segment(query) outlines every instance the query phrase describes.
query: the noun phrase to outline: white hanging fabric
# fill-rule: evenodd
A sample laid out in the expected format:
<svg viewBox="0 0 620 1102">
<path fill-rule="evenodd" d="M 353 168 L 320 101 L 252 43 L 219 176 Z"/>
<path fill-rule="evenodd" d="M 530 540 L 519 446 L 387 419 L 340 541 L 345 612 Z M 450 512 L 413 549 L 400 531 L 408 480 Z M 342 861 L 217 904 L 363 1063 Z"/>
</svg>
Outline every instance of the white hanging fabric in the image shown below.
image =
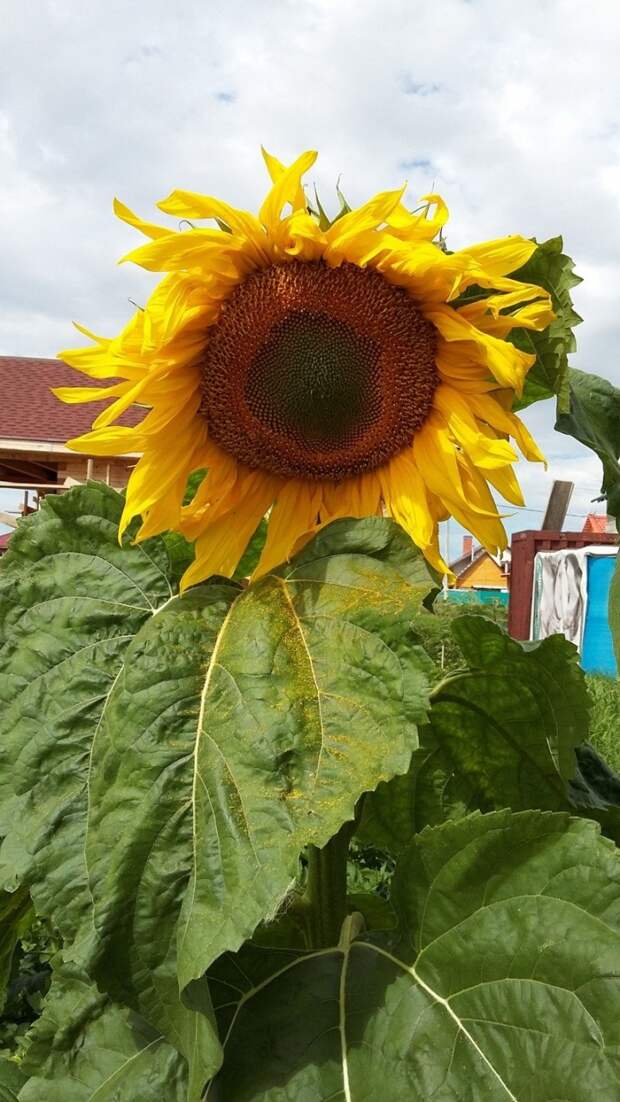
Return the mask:
<svg viewBox="0 0 620 1102">
<path fill-rule="evenodd" d="M 587 560 L 589 555 L 612 555 L 615 549 L 606 545 L 591 545 L 580 549 L 564 549 L 553 552 L 538 552 L 535 557 L 530 633 L 530 639 L 542 639 L 554 634 L 562 634 L 581 651 L 586 618 L 588 591 L 588 575 Z"/>
</svg>

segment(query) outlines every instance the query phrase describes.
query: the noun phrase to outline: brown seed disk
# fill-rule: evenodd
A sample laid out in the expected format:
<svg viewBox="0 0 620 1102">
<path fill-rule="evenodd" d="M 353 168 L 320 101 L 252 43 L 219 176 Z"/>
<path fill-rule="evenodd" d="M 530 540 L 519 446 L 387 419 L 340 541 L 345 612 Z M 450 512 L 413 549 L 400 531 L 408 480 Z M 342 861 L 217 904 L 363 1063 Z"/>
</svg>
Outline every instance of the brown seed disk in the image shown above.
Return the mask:
<svg viewBox="0 0 620 1102">
<path fill-rule="evenodd" d="M 380 467 L 410 442 L 427 417 L 438 380 L 435 363 L 436 332 L 403 289 L 390 284 L 379 272 L 347 263 L 332 269 L 324 262 L 292 261 L 254 272 L 234 289 L 209 333 L 203 364 L 201 411 L 208 421 L 211 436 L 221 447 L 246 464 L 285 477 L 336 481 Z"/>
</svg>

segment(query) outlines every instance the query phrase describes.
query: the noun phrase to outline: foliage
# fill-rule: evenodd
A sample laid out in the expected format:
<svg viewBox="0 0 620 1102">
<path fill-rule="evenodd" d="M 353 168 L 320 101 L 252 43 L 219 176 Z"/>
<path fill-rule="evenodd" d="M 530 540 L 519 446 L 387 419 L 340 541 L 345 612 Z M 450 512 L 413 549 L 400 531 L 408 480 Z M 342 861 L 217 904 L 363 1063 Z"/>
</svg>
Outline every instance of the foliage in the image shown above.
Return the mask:
<svg viewBox="0 0 620 1102">
<path fill-rule="evenodd" d="M 548 994 L 508 996 L 513 979 L 527 982 L 527 966 L 513 975 L 509 945 L 524 923 L 511 905 L 513 887 L 564 865 L 569 851 L 596 877 L 615 864 L 613 852 L 586 823 L 565 818 L 571 806 L 612 833 L 612 793 L 585 758 L 573 790 L 574 752 L 587 734 L 587 694 L 574 649 L 560 637 L 532 645 L 516 644 L 489 616 L 423 606 L 435 582 L 410 540 L 388 520 L 339 521 L 325 529 L 289 564 L 247 588 L 220 578 L 177 596 L 175 565 L 165 538 L 119 547 L 115 534 L 122 500 L 106 487 L 91 484 L 49 501 L 15 533 L 1 576 L 3 695 L 2 865 L 7 904 L 16 917 L 33 902 L 40 921 L 52 922 L 63 938 L 42 1014 L 19 1041 L 20 1097 L 128 1102 L 138 1097 L 199 1100 L 210 1077 L 209 1097 L 260 1098 L 276 1074 L 269 1061 L 252 1062 L 277 1022 L 290 1042 L 284 1053 L 291 1091 L 342 1089 L 344 1050 L 352 1100 L 370 1072 L 363 1055 L 387 1029 L 386 1066 L 398 1098 L 403 1078 L 419 1091 L 436 1076 L 454 1076 L 453 1094 L 468 1076 L 490 1093 L 502 1081 L 520 1089 L 524 1051 L 548 1013 Z M 514 1031 L 513 1047 L 500 1057 L 483 1027 L 466 1026 L 448 978 L 461 968 L 457 933 L 443 938 L 445 956 L 427 970 L 411 910 L 424 906 L 431 926 L 437 902 L 419 903 L 429 860 L 451 869 L 458 853 L 462 881 L 491 894 L 502 880 L 495 927 L 468 910 L 479 937 L 467 966 L 477 972 L 499 937 L 509 947 L 487 984 L 467 997 L 494 1001 L 493 1013 Z M 585 925 L 566 926 L 567 902 L 591 905 L 566 870 L 570 892 L 550 896 L 543 929 L 563 928 L 559 947 L 548 955 L 548 983 L 567 991 L 548 1023 L 559 1056 L 545 1063 L 554 1089 L 564 1089 L 561 1032 L 582 1029 L 566 960 L 591 991 L 586 1010 L 606 1031 L 602 972 L 577 946 L 591 935 Z M 314 1034 L 317 992 L 332 986 L 347 1048 Z M 411 1024 L 423 1008 L 435 1023 L 422 1065 L 415 1053 L 396 1059 Z M 418 640 L 427 638 L 450 627 L 449 672 L 440 681 Z M 338 874 L 345 888 L 337 923 L 316 923 L 316 908 L 333 908 Z M 620 970 L 613 938 L 603 948 L 606 976 Z M 601 1055 L 591 1052 L 602 1098 L 610 1073 Z M 247 976 L 237 1011 L 228 973 Z M 459 1038 L 460 1060 L 444 1068 L 442 1053 Z M 510 842 L 521 833 L 531 839 L 519 849 Z M 12 943 L 25 936 L 14 921 Z M 508 863 L 500 876 L 497 849 Z"/>
<path fill-rule="evenodd" d="M 522 644 L 510 639 L 499 627 L 482 618 L 466 617 L 455 620 L 452 627 L 464 660 L 461 670 L 447 677 L 434 692 L 430 722 L 420 733 L 420 749 L 415 752 L 409 772 L 377 787 L 366 799 L 359 833 L 363 840 L 397 854 L 410 842 L 412 827 L 417 831 L 478 809 L 487 810 L 509 806 L 516 810 L 535 808 L 562 810 L 569 807 L 567 785 L 575 772 L 574 749 L 582 741 L 587 725 L 587 696 L 574 648 L 560 635 L 535 644 Z"/>
<path fill-rule="evenodd" d="M 620 517 L 620 464 L 618 460 L 620 453 L 620 390 L 598 376 L 571 369 L 569 374 L 570 402 L 566 412 L 559 412 L 556 427 L 559 431 L 572 436 L 597 454 L 603 466 L 603 478 L 601 492 L 607 499 L 607 508 L 610 515 Z"/>
<path fill-rule="evenodd" d="M 452 630 L 453 622 L 463 616 L 483 616 L 505 628 L 507 624 L 507 608 L 499 602 L 484 604 L 475 602 L 461 603 L 452 603 L 449 599 L 445 601 L 440 593 L 433 602 L 432 609 L 423 607 L 414 622 L 414 629 L 426 651 L 438 668 L 435 677 L 440 678 L 443 671 L 457 669 L 463 662 L 462 654 Z"/>
<path fill-rule="evenodd" d="M 292 560 L 248 585 L 265 532 L 260 525 L 236 580 L 215 577 L 180 596 L 177 585 L 192 548 L 168 533 L 137 545 L 117 540 L 123 498 L 107 487 L 92 483 L 46 499 L 39 513 L 22 520 L 0 567 L 0 975 L 6 1004 L 0 1058 L 0 1100 L 11 1102 L 234 1102 L 386 1099 L 609 1100 L 620 1097 L 616 988 L 620 977 L 620 778 L 597 752 L 611 750 L 618 688 L 582 675 L 575 650 L 562 636 L 524 645 L 507 637 L 502 609 L 432 605 L 437 580 L 405 533 L 386 518 L 341 519 L 321 530 Z M 557 392 L 562 426 L 602 454 L 606 492 L 614 502 L 618 444 L 614 388 L 570 374 L 572 265 L 557 240 L 543 244 L 519 276 L 552 288 L 558 323 L 534 342 L 537 360 L 524 401 Z M 611 622 L 620 650 L 620 580 L 612 597 Z"/>
<path fill-rule="evenodd" d="M 585 675 L 591 704 L 589 738 L 593 745 L 615 771 L 620 773 L 620 682 L 602 675 Z"/>
<path fill-rule="evenodd" d="M 2 916 L 2 930 L 4 942 L 10 941 L 13 945 L 10 967 L 2 978 L 3 985 L 2 994 L 5 1000 L 0 1020 L 0 1050 L 6 1055 L 18 1054 L 28 1031 L 40 1014 L 44 999 L 49 989 L 51 976 L 50 960 L 58 952 L 60 945 L 48 922 L 35 918 L 28 894 L 22 887 L 13 893 L 4 894 L 7 905 Z M 16 916 L 16 906 L 22 910 L 21 917 Z M 7 912 L 9 905 L 13 913 L 9 916 Z"/>
<path fill-rule="evenodd" d="M 574 263 L 570 257 L 563 253 L 563 242 L 561 237 L 556 237 L 539 244 L 538 248 L 528 262 L 514 274 L 513 278 L 541 286 L 550 292 L 556 319 L 542 332 L 519 329 L 513 330 L 510 339 L 518 348 L 536 355 L 536 361 L 528 373 L 522 397 L 515 405 L 515 409 L 523 408 L 537 401 L 557 395 L 558 413 L 567 410 L 569 406 L 569 377 L 568 354 L 575 351 L 576 345 L 573 330 L 582 320 L 573 307 L 570 290 L 582 281 L 574 271 Z"/>
<path fill-rule="evenodd" d="M 563 815 L 501 812 L 443 825 L 413 837 L 396 865 L 392 891 L 399 924 L 394 933 L 368 935 L 354 915 L 345 923 L 339 943 L 327 951 L 274 953 L 270 961 L 250 946 L 237 958 L 221 959 L 211 976 L 226 1054 L 224 1066 L 205 1098 L 240 1102 L 268 1098 L 513 1098 L 615 1099 L 618 1086 L 614 1018 L 608 1013 L 612 982 L 605 967 L 617 959 L 619 936 L 618 910 L 609 902 L 620 895 L 620 867 L 612 847 L 598 839 L 595 825 Z M 576 1062 L 566 1057 L 577 1050 L 585 1059 Z M 531 1093 L 533 1069 L 537 1094 Z"/>
</svg>

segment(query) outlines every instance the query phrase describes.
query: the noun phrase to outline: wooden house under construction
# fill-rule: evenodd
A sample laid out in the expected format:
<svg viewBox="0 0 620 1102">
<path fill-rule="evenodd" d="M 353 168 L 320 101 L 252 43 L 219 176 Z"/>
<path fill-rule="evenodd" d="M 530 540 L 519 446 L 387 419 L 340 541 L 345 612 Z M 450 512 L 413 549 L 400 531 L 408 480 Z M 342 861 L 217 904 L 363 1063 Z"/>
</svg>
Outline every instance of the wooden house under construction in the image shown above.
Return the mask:
<svg viewBox="0 0 620 1102">
<path fill-rule="evenodd" d="M 42 495 L 59 491 L 91 478 L 103 481 L 116 488 L 124 487 L 138 456 L 132 455 L 107 459 L 78 454 L 66 448 L 65 441 L 89 430 L 93 420 L 109 402 L 94 402 L 87 405 L 65 405 L 51 393 L 51 387 L 76 385 L 85 381 L 73 370 L 59 360 L 21 357 L 0 357 L 0 491 L 16 490 L 21 492 L 21 504 L 16 514 L 31 512 Z M 118 423 L 130 426 L 136 424 L 142 413 L 134 408 L 126 412 Z M 13 527 L 16 519 L 15 512 L 0 512 L 0 522 Z M 107 386 L 111 381 L 89 379 L 88 386 Z"/>
</svg>

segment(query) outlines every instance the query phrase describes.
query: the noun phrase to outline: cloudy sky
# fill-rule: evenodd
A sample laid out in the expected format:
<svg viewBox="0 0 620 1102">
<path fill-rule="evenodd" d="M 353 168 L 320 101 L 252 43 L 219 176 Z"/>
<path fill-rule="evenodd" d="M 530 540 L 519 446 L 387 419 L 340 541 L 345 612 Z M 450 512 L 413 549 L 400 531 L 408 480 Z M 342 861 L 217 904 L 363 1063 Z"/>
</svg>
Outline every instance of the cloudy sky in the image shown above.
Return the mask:
<svg viewBox="0 0 620 1102">
<path fill-rule="evenodd" d="M 149 218 L 153 203 L 175 187 L 204 191 L 255 209 L 267 185 L 258 149 L 261 142 L 284 161 L 306 148 L 318 148 L 321 157 L 311 176 L 326 197 L 338 176 L 351 203 L 408 180 L 410 204 L 432 187 L 443 194 L 452 212 L 447 236 L 451 248 L 513 232 L 542 239 L 561 233 L 584 281 L 574 296 L 584 320 L 573 365 L 620 381 L 620 5 L 614 0 L 437 0 L 432 4 L 409 0 L 185 0 L 178 6 L 159 0 L 3 0 L 0 33 L 0 354 L 48 356 L 76 342 L 69 324 L 74 318 L 102 333 L 113 333 L 147 295 L 155 277 L 115 260 L 139 241 L 111 213 L 113 195 Z M 513 515 L 508 528 L 538 527 L 552 477 L 576 479 L 569 527 L 578 527 L 600 483 L 598 461 L 579 446 L 553 432 L 553 410 L 544 404 L 527 415 L 550 459 L 549 474 L 524 466 L 520 473 L 530 511 Z"/>
</svg>

